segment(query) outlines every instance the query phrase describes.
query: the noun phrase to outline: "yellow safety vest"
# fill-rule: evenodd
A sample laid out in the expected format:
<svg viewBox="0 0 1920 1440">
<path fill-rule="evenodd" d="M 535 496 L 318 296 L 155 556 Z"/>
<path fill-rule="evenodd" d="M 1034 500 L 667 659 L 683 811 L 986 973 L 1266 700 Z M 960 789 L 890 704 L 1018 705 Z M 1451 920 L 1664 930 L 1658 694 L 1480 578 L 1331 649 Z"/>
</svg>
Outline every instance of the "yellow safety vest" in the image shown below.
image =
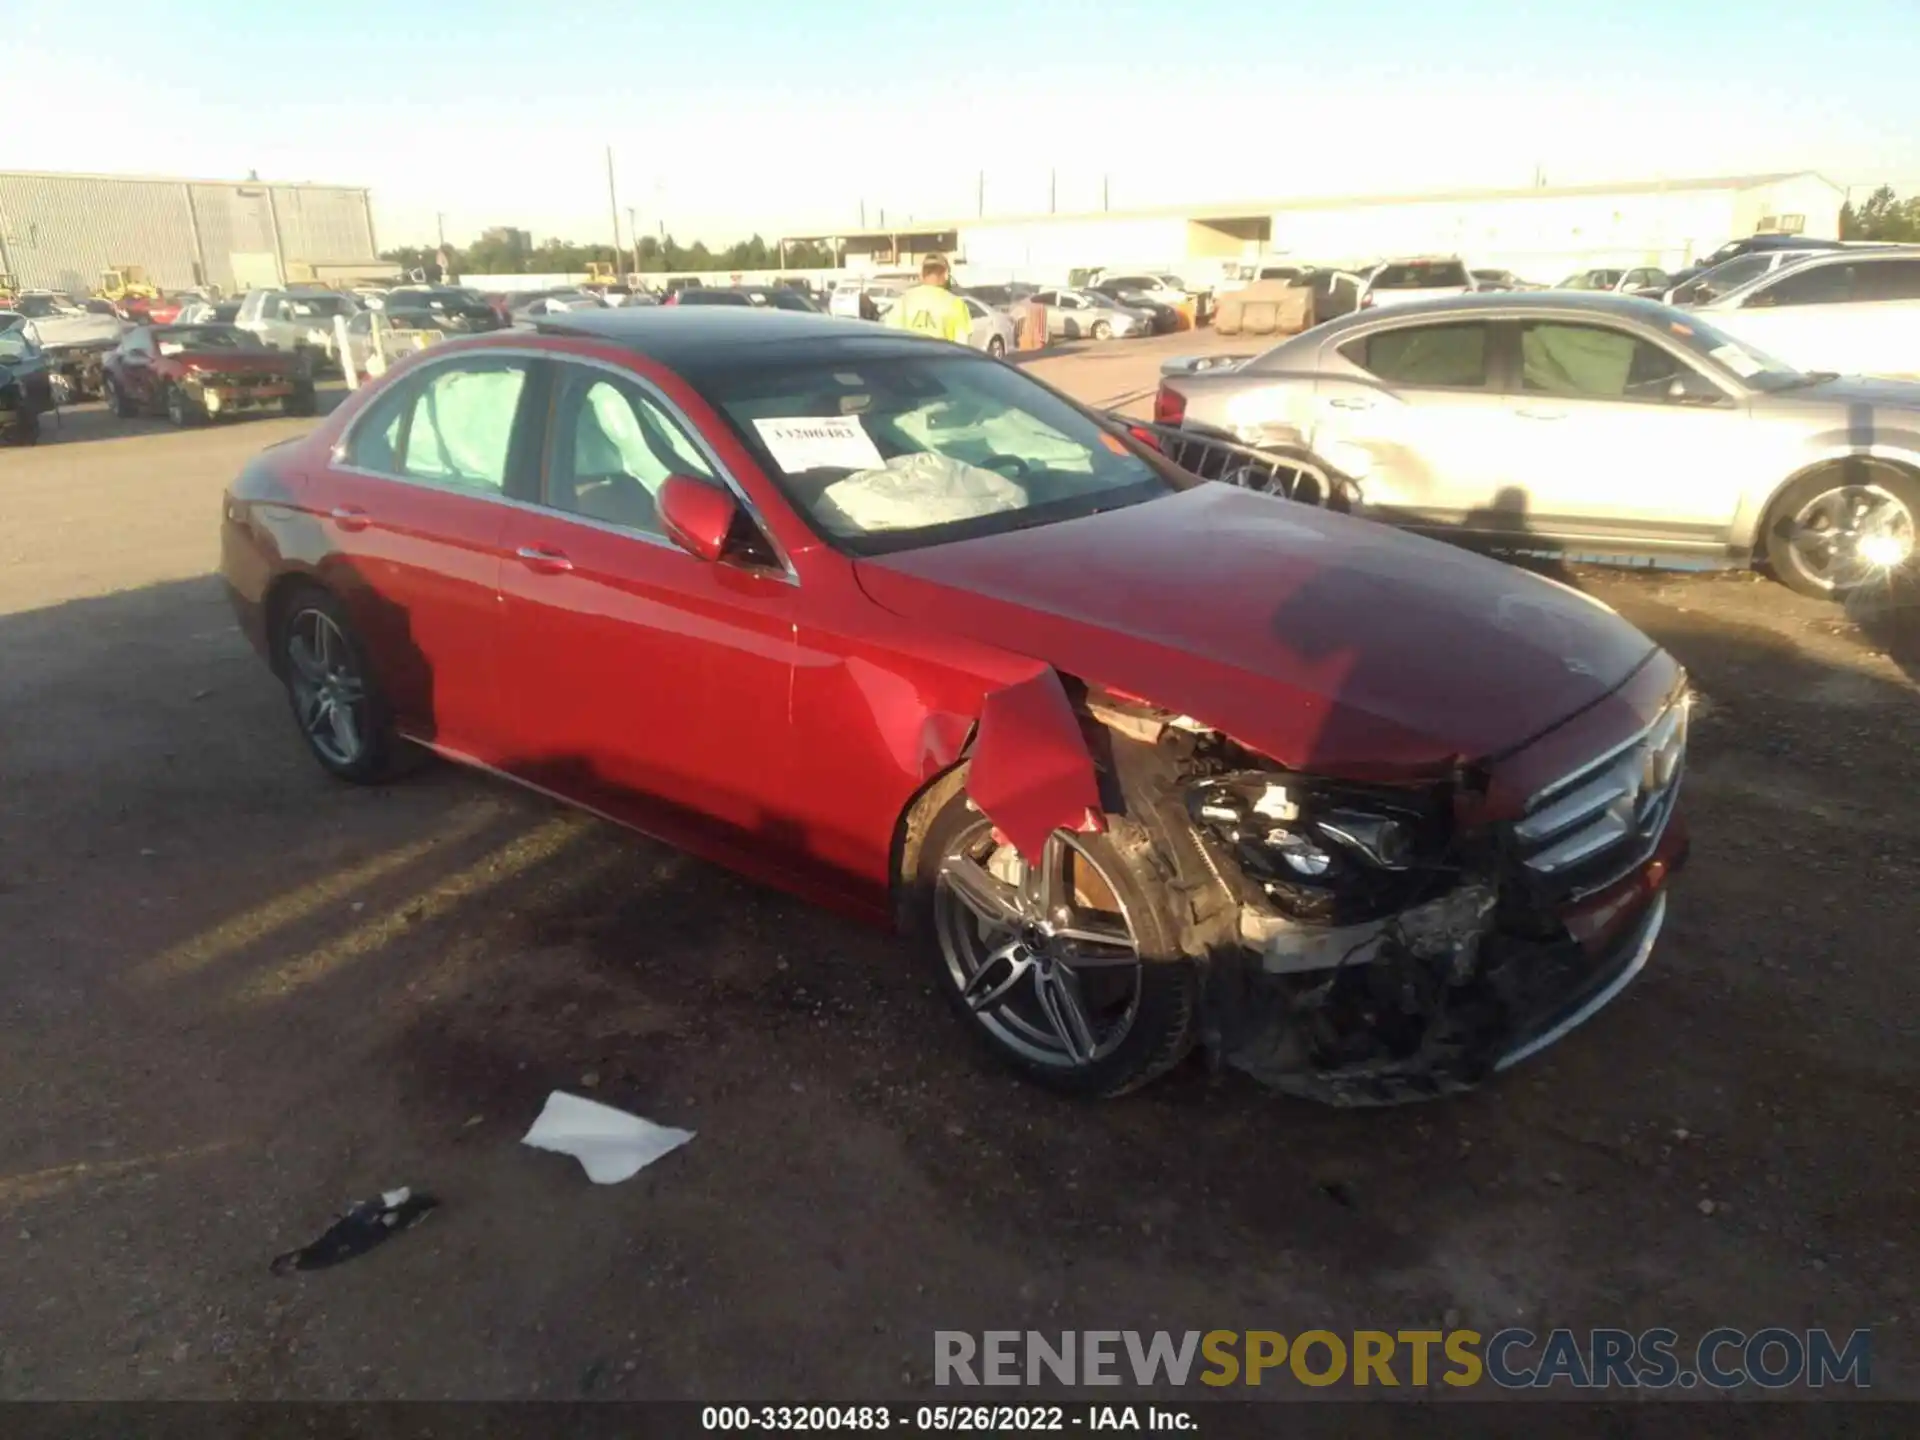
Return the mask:
<svg viewBox="0 0 1920 1440">
<path fill-rule="evenodd" d="M 968 343 L 973 321 L 964 300 L 943 287 L 923 283 L 907 290 L 896 304 L 888 318 L 890 325 L 962 344 Z"/>
</svg>

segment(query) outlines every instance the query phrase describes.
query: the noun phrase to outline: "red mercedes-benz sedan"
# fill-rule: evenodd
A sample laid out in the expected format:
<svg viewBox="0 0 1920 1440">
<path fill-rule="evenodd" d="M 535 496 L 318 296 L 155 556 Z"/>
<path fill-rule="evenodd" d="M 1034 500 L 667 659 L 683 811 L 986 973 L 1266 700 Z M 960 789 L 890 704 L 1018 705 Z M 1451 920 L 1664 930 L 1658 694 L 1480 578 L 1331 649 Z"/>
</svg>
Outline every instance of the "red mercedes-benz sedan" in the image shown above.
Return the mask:
<svg viewBox="0 0 1920 1440">
<path fill-rule="evenodd" d="M 1003 364 L 958 347 L 824 316 L 690 308 L 572 311 L 527 331 L 442 343 L 356 393 L 312 435 L 257 456 L 226 497 L 222 563 L 243 627 L 285 685 L 303 742 L 338 777 L 377 782 L 409 744 L 478 766 L 912 937 L 970 1028 L 1026 1074 L 1076 1092 L 1116 1094 L 1165 1072 L 1197 1043 L 1271 1084 L 1345 1104 L 1399 1100 L 1468 1086 L 1553 1043 L 1616 996 L 1648 960 L 1686 842 L 1675 813 L 1689 712 L 1681 667 L 1611 610 L 1538 576 L 1379 525 L 1186 474 L 1133 434 Z"/>
</svg>

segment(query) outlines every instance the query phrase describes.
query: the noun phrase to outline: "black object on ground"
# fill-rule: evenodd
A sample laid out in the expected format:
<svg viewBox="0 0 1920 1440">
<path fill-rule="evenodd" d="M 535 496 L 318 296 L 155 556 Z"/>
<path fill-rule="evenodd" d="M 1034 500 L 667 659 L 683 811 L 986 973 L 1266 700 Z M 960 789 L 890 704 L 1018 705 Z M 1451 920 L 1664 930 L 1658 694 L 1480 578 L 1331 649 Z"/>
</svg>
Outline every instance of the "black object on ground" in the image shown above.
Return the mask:
<svg viewBox="0 0 1920 1440">
<path fill-rule="evenodd" d="M 273 1274 L 322 1269 L 362 1255 L 392 1236 L 417 1224 L 440 1203 L 432 1195 L 416 1195 L 404 1187 L 352 1205 L 326 1232 L 306 1246 L 275 1257 L 270 1268 Z"/>
</svg>

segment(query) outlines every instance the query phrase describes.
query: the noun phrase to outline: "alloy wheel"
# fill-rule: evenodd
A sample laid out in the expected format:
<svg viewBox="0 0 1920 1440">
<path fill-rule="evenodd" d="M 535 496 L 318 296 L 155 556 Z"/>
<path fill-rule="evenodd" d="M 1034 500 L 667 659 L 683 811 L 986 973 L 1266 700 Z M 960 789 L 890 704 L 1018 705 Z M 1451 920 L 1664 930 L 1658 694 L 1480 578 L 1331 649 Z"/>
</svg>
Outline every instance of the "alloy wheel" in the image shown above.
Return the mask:
<svg viewBox="0 0 1920 1440">
<path fill-rule="evenodd" d="M 1060 1071 L 1085 1069 L 1113 1054 L 1130 1032 L 1141 1003 L 1142 965 L 1137 938 L 1118 889 L 1086 848 L 1065 831 L 1051 835 L 1037 864 L 1026 862 L 983 818 L 961 832 L 941 861 L 934 892 L 934 918 L 943 961 L 964 1005 L 993 1039 L 1029 1062 Z"/>
<path fill-rule="evenodd" d="M 1792 517 L 1788 561 L 1812 587 L 1829 591 L 1845 591 L 1901 567 L 1915 555 L 1915 520 L 1904 500 L 1876 484 L 1840 485 L 1816 495 Z"/>
<path fill-rule="evenodd" d="M 366 755 L 371 733 L 366 684 L 355 655 L 338 625 L 321 610 L 308 608 L 297 613 L 288 625 L 286 651 L 289 683 L 294 695 L 297 718 L 310 744 L 328 761 L 340 767 L 354 766 Z"/>
</svg>

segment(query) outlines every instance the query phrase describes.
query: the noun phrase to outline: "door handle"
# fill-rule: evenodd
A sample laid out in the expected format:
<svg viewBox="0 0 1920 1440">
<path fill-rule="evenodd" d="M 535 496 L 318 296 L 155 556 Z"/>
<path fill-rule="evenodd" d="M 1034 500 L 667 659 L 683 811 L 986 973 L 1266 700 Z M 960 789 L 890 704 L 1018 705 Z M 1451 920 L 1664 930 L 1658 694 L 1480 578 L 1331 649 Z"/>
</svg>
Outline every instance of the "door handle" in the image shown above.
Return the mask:
<svg viewBox="0 0 1920 1440">
<path fill-rule="evenodd" d="M 332 508 L 329 515 L 344 531 L 359 531 L 365 529 L 370 522 L 370 518 L 366 512 L 356 507 L 341 506 Z"/>
<path fill-rule="evenodd" d="M 571 571 L 573 567 L 571 560 L 561 552 L 532 546 L 525 546 L 517 548 L 516 555 L 529 569 L 541 574 L 556 574 Z"/>
<path fill-rule="evenodd" d="M 1520 417 L 1532 420 L 1550 421 L 1561 420 L 1567 418 L 1567 412 L 1563 410 L 1526 407 L 1518 407 L 1515 413 Z"/>
<path fill-rule="evenodd" d="M 1368 397 L 1334 397 L 1327 402 L 1333 408 L 1358 411 L 1362 411 L 1372 408 L 1374 401 Z"/>
</svg>

